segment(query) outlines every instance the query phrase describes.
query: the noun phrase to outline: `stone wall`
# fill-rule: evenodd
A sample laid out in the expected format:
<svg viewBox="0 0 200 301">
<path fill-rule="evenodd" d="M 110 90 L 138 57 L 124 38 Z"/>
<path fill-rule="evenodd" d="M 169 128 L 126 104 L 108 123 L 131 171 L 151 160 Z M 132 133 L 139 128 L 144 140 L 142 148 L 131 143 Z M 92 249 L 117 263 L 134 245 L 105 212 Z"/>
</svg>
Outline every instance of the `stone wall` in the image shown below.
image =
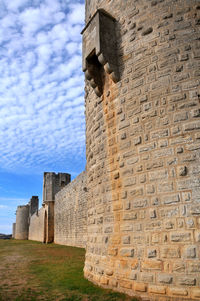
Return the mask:
<svg viewBox="0 0 200 301">
<path fill-rule="evenodd" d="M 139 296 L 146 300 L 200 300 L 200 207 L 199 203 L 200 195 L 200 103 L 200 31 L 200 4 L 198 0 L 142 0 L 138 1 L 128 0 L 86 0 L 86 27 L 83 33 L 84 71 L 86 75 L 86 138 L 88 205 L 88 240 L 84 272 L 86 277 L 97 284 L 130 294 Z M 95 21 L 92 17 L 100 7 L 116 19 L 115 25 L 117 41 L 116 49 L 112 47 L 114 55 L 118 58 L 119 81 L 112 76 L 114 68 L 110 62 L 113 58 L 109 57 L 109 45 L 101 47 L 101 34 L 98 27 L 101 22 L 101 17 Z M 106 35 L 108 41 L 114 39 L 109 33 L 109 25 L 104 22 Z"/>
<path fill-rule="evenodd" d="M 45 228 L 46 230 L 45 223 L 45 209 L 43 206 L 40 210 L 32 215 L 30 219 L 29 230 L 29 234 L 28 238 L 29 240 L 33 240 L 43 242 L 45 241 Z"/>
<path fill-rule="evenodd" d="M 86 175 L 84 171 L 73 181 L 56 194 L 55 198 L 54 215 L 54 242 L 58 244 L 80 247 L 86 247 L 87 231 L 87 224 L 86 220 L 87 214 L 87 198 L 86 179 Z"/>
<path fill-rule="evenodd" d="M 14 229 L 13 229 L 15 232 L 14 237 L 15 235 L 15 239 L 19 239 L 24 240 L 28 239 L 29 225 L 28 221 L 29 219 L 29 205 L 25 205 L 23 206 L 19 206 L 17 207 L 16 216 L 16 224 Z"/>
</svg>

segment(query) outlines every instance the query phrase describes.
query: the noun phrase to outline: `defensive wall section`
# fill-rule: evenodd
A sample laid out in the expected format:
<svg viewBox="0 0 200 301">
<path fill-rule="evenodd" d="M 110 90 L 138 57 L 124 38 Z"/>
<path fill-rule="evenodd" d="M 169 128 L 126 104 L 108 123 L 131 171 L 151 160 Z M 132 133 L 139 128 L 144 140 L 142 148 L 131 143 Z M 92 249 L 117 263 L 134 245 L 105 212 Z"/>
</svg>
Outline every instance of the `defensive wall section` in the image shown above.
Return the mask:
<svg viewBox="0 0 200 301">
<path fill-rule="evenodd" d="M 84 276 L 96 284 L 142 298 L 145 301 L 182 301 L 200 300 L 200 67 L 200 0 L 86 0 L 86 24 L 82 32 L 83 38 L 83 70 L 85 75 L 86 137 L 86 170 L 70 183 L 70 174 L 44 173 L 43 198 L 43 207 L 39 210 L 34 209 L 31 214 L 27 206 L 19 206 L 17 210 L 15 233 L 15 238 L 30 239 L 67 245 L 86 247 L 86 254 Z"/>
<path fill-rule="evenodd" d="M 55 222 L 54 227 L 54 242 L 58 244 L 80 247 L 86 248 L 87 236 L 87 192 L 86 173 L 84 172 L 79 175 L 79 176 L 60 191 L 56 194 L 55 199 L 54 216 Z"/>
<path fill-rule="evenodd" d="M 200 157 L 200 30 L 200 2 L 192 0 L 109 0 L 86 0 L 86 26 L 83 32 L 83 68 L 86 78 L 85 96 L 86 110 L 86 137 L 88 208 L 88 235 L 84 273 L 87 278 L 97 284 L 140 297 L 144 300 L 200 300 Z"/>
<path fill-rule="evenodd" d="M 58 244 L 80 247 L 86 248 L 87 232 L 87 201 L 86 174 L 84 171 L 70 183 L 71 179 L 70 174 L 64 173 L 60 173 L 56 174 L 52 172 L 45 172 L 43 180 L 43 200 L 42 207 L 38 210 L 38 204 L 39 202 L 38 197 L 33 196 L 28 204 L 23 206 L 18 206 L 16 214 L 16 223 L 13 224 L 13 238 L 18 239 L 28 239 L 47 243 L 54 242 Z"/>
<path fill-rule="evenodd" d="M 42 242 L 45 242 L 45 209 L 43 205 L 37 212 L 33 214 L 31 218 L 30 217 L 29 232 L 28 239 L 31 240 Z"/>
</svg>

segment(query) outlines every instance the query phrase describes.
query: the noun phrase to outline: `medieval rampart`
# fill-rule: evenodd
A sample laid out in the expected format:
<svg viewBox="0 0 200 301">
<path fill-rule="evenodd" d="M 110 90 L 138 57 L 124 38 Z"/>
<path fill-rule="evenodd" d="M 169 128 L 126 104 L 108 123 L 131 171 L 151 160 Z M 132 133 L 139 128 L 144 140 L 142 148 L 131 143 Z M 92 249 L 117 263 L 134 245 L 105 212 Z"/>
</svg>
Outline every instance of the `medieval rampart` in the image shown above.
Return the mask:
<svg viewBox="0 0 200 301">
<path fill-rule="evenodd" d="M 29 229 L 29 233 L 28 238 L 29 240 L 33 240 L 43 242 L 45 242 L 45 209 L 43 206 L 40 210 L 32 215 L 30 219 Z"/>
<path fill-rule="evenodd" d="M 82 172 L 74 181 L 70 183 L 71 175 L 66 173 L 60 173 L 56 174 L 52 172 L 44 172 L 43 189 L 43 202 L 42 207 L 38 210 L 38 197 L 33 196 L 28 204 L 24 206 L 18 206 L 17 210 L 16 223 L 13 224 L 13 237 L 19 239 L 28 239 L 47 243 L 54 242 L 60 244 L 86 248 L 87 234 L 87 202 L 86 173 Z"/>
<path fill-rule="evenodd" d="M 200 30 L 200 3 L 196 0 L 138 0 L 117 0 L 86 0 L 86 26 L 83 32 L 83 67 L 86 77 L 86 145 L 88 185 L 88 237 L 85 268 L 85 276 L 95 283 L 141 297 L 145 300 L 200 300 L 200 207 L 199 203 L 200 191 L 200 103 Z"/>
<path fill-rule="evenodd" d="M 86 176 L 85 172 L 83 172 L 64 188 L 59 192 L 58 192 L 55 197 L 54 218 L 55 222 L 54 229 L 54 242 L 58 244 L 73 246 L 82 247 L 86 248 L 87 234 L 87 195 L 86 180 Z"/>
<path fill-rule="evenodd" d="M 83 68 L 86 78 L 85 96 L 86 110 L 86 139 L 87 173 L 82 173 L 71 184 L 69 174 L 44 173 L 43 208 L 31 215 L 25 211 L 24 206 L 17 210 L 15 237 L 21 232 L 26 233 L 27 226 L 23 219 L 30 219 L 29 234 L 30 239 L 43 241 L 76 246 L 87 246 L 84 273 L 88 279 L 99 285 L 140 297 L 144 300 L 167 301 L 190 300 L 200 300 L 200 170 L 199 166 L 200 158 L 200 6 L 199 0 L 86 0 L 86 26 L 83 31 Z"/>
</svg>

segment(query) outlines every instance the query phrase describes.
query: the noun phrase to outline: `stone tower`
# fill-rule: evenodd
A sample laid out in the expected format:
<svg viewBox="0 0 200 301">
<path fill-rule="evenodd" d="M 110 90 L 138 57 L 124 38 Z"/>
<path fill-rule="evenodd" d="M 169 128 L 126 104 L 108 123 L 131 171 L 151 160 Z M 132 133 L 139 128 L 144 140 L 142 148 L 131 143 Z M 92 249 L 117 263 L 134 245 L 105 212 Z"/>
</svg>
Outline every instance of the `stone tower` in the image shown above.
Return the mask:
<svg viewBox="0 0 200 301">
<path fill-rule="evenodd" d="M 38 196 L 32 196 L 32 197 L 29 202 L 29 215 L 30 217 L 35 213 L 38 211 L 39 201 L 39 200 Z"/>
<path fill-rule="evenodd" d="M 59 173 L 57 174 L 53 172 L 46 172 L 44 173 L 43 184 L 43 206 L 45 207 L 45 211 L 44 234 L 44 242 L 49 243 L 54 241 L 54 208 L 55 194 L 58 192 L 71 181 L 71 175 L 67 173 Z"/>
<path fill-rule="evenodd" d="M 86 143 L 88 190 L 88 242 L 84 272 L 86 277 L 95 283 L 132 295 L 137 295 L 146 300 L 200 300 L 200 167 L 200 30 L 200 1 L 194 0 L 86 0 L 86 26 L 83 31 L 83 68 L 86 78 L 85 94 L 86 110 Z"/>
<path fill-rule="evenodd" d="M 24 206 L 19 206 L 17 207 L 16 216 L 16 222 L 14 234 L 15 239 L 25 240 L 28 239 L 29 224 L 28 219 L 29 221 L 29 205 L 22 205 Z"/>
</svg>

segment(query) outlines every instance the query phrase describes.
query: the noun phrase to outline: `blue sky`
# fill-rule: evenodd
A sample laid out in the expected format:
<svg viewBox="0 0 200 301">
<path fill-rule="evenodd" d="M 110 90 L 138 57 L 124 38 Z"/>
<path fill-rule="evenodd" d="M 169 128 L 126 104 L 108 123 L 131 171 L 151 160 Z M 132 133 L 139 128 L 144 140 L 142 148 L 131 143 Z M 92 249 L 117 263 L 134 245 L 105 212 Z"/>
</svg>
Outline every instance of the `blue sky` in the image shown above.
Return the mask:
<svg viewBox="0 0 200 301">
<path fill-rule="evenodd" d="M 84 26 L 84 1 L 52 0 L 0 0 L 0 117 L 0 233 L 11 233 L 12 223 L 15 219 L 15 212 L 17 205 L 27 203 L 32 195 L 38 195 L 42 202 L 42 180 L 44 171 L 67 172 L 72 174 L 72 179 L 85 169 L 85 129 L 84 106 L 84 78 L 81 65 L 81 37 L 80 33 Z"/>
</svg>

